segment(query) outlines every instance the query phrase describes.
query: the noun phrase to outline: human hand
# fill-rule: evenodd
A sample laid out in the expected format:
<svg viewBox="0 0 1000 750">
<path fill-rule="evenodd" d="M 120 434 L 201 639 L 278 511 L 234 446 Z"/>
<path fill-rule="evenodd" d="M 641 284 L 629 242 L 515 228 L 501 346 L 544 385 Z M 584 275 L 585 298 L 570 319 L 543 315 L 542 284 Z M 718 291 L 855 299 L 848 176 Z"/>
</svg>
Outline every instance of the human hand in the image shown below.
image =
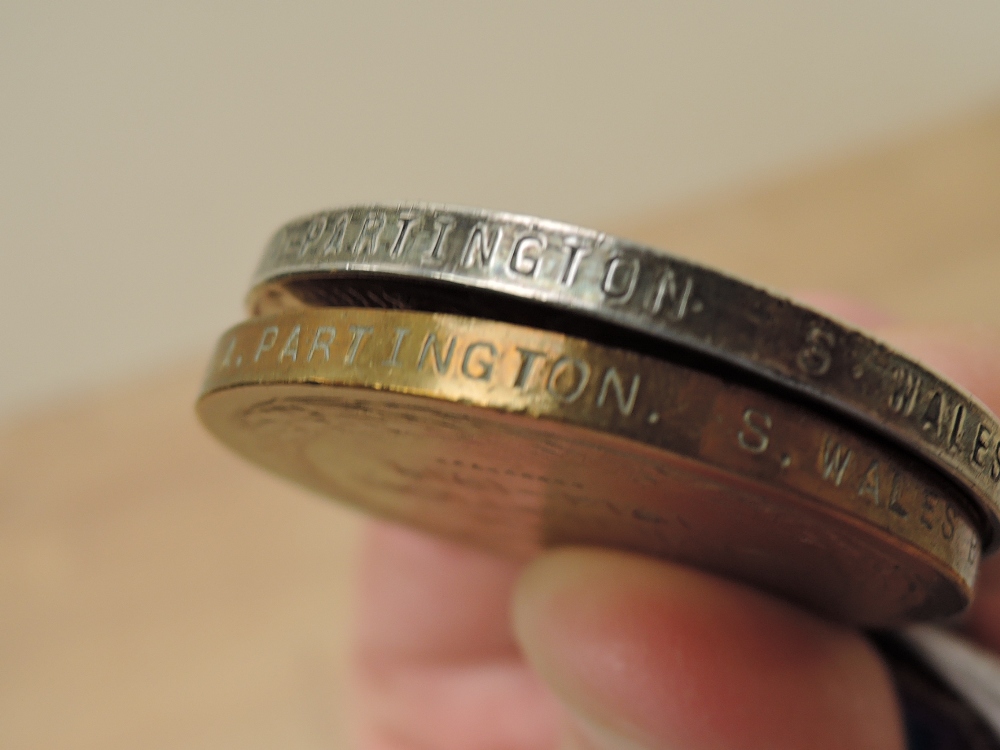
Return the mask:
<svg viewBox="0 0 1000 750">
<path fill-rule="evenodd" d="M 893 686 L 882 660 L 861 633 L 826 621 L 760 591 L 692 569 L 636 555 L 597 549 L 570 548 L 549 552 L 524 567 L 384 523 L 372 523 L 362 560 L 355 683 L 361 750 L 507 750 L 553 750 L 557 748 L 655 748 L 902 749 L 905 738 Z M 837 300 L 812 297 L 812 302 L 875 332 L 977 394 L 995 411 L 1000 407 L 1000 338 L 982 333 L 893 325 L 883 317 Z M 969 636 L 1000 652 L 1000 559 L 984 564 L 977 600 L 962 624 Z"/>
</svg>

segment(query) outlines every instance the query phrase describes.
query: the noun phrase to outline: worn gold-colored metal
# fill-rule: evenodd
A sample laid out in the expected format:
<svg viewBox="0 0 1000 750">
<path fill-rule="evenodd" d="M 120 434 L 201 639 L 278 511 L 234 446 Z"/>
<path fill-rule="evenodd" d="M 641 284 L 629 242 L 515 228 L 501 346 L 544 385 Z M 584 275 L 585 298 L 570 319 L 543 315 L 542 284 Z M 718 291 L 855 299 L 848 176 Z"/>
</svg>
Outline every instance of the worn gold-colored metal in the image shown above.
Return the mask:
<svg viewBox="0 0 1000 750">
<path fill-rule="evenodd" d="M 377 307 L 455 313 L 541 327 L 594 340 L 591 329 L 612 327 L 615 342 L 629 335 L 652 338 L 651 354 L 669 359 L 679 347 L 718 365 L 725 365 L 834 412 L 895 443 L 949 476 L 968 496 L 988 552 L 1000 549 L 1000 422 L 981 401 L 928 368 L 868 334 L 785 297 L 682 258 L 587 229 L 534 217 L 477 209 L 417 204 L 352 206 L 303 217 L 281 227 L 265 250 L 247 302 L 254 313 L 306 306 Z"/>
<path fill-rule="evenodd" d="M 337 307 L 253 318 L 223 335 L 197 407 L 204 423 L 224 442 L 253 461 L 323 493 L 387 517 L 523 560 L 545 546 L 570 543 L 599 544 L 657 555 L 741 579 L 839 619 L 869 626 L 952 615 L 970 602 L 982 543 L 955 487 L 912 457 L 799 406 L 692 368 L 542 330 L 451 315 Z"/>
</svg>

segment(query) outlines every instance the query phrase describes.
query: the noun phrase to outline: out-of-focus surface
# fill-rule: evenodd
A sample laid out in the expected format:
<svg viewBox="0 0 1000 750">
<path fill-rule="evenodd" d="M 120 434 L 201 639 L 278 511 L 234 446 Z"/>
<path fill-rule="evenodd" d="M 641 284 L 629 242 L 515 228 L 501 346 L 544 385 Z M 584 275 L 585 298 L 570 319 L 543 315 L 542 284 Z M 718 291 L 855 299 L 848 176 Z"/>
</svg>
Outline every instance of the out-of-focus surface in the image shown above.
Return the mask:
<svg viewBox="0 0 1000 750">
<path fill-rule="evenodd" d="M 360 525 L 352 512 L 302 493 L 244 464 L 213 443 L 194 420 L 192 405 L 203 363 L 200 359 L 72 401 L 61 401 L 6 428 L 0 440 L 0 746 L 15 748 L 343 748 L 350 698 L 344 678 L 349 644 L 351 583 Z M 1000 203 L 1000 111 L 755 189 L 741 191 L 680 210 L 654 211 L 614 227 L 624 233 L 696 254 L 755 279 L 787 287 L 822 285 L 917 317 L 997 325 L 993 288 L 1000 251 L 1000 226 L 990 208 Z"/>
<path fill-rule="evenodd" d="M 340 507 L 324 503 L 249 467 L 216 444 L 195 420 L 192 407 L 202 363 L 165 368 L 161 375 L 111 389 L 78 402 L 60 404 L 0 434 L 0 740 L 3 748 L 341 748 L 345 696 L 343 678 L 350 562 L 356 543 L 356 520 Z"/>
<path fill-rule="evenodd" d="M 1000 96 L 1000 4 L 987 0 L 951 4 L 906 0 L 859 4 L 836 2 L 715 2 L 433 4 L 297 2 L 277 5 L 105 3 L 3 3 L 0 11 L 0 339 L 6 362 L 0 370 L 0 416 L 63 392 L 156 365 L 202 346 L 239 315 L 239 301 L 254 260 L 269 233 L 292 216 L 350 201 L 411 199 L 461 203 L 591 223 L 755 180 L 942 121 L 954 112 L 973 111 Z"/>
<path fill-rule="evenodd" d="M 995 303 L 1000 273 L 1000 106 L 933 132 L 899 139 L 897 143 L 759 188 L 720 194 L 684 209 L 638 214 L 614 227 L 626 233 L 781 290 L 809 289 L 834 291 L 867 301 L 908 320 L 936 323 L 952 322 L 994 325 L 1000 323 L 1000 311 Z"/>
<path fill-rule="evenodd" d="M 1000 4 L 987 0 L 952 5 L 894 0 L 876 4 L 774 2 L 607 4 L 584 9 L 577 3 L 438 4 L 403 8 L 397 3 L 236 5 L 6 3 L 0 11 L 0 348 L 0 748 L 342 748 L 350 698 L 344 682 L 358 516 L 259 473 L 213 443 L 195 421 L 192 406 L 209 345 L 241 313 L 240 302 L 256 256 L 270 232 L 292 216 L 350 201 L 407 199 L 455 202 L 567 219 L 652 242 L 774 286 L 841 291 L 917 319 L 998 324 L 994 290 L 1000 271 L 1000 52 Z"/>
</svg>

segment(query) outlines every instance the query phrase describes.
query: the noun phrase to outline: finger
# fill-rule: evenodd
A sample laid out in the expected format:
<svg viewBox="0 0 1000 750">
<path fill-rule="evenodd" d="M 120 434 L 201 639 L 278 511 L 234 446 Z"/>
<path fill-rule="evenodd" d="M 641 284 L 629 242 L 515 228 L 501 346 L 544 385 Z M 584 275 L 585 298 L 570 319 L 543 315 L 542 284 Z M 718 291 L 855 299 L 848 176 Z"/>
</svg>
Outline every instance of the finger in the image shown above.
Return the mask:
<svg viewBox="0 0 1000 750">
<path fill-rule="evenodd" d="M 385 658 L 413 661 L 442 660 L 457 662 L 517 653 L 507 619 L 508 604 L 519 569 L 514 563 L 435 538 L 423 533 L 377 520 L 369 524 L 362 555 L 359 583 L 359 611 L 363 627 L 357 636 L 362 649 Z"/>
<path fill-rule="evenodd" d="M 372 522 L 363 548 L 358 591 L 358 629 L 354 678 L 360 746 L 369 750 L 435 747 L 442 750 L 502 747 L 520 750 L 549 750 L 556 745 L 560 711 L 550 694 L 522 660 L 509 626 L 509 600 L 520 568 L 513 563 L 383 522 Z"/>
<path fill-rule="evenodd" d="M 860 635 L 741 585 L 686 568 L 624 553 L 576 548 L 547 553 L 528 567 L 515 592 L 514 624 L 526 657 L 576 718 L 573 732 L 595 748 L 736 748 L 887 749 L 902 747 L 902 730 L 892 683 L 879 657 Z"/>
</svg>

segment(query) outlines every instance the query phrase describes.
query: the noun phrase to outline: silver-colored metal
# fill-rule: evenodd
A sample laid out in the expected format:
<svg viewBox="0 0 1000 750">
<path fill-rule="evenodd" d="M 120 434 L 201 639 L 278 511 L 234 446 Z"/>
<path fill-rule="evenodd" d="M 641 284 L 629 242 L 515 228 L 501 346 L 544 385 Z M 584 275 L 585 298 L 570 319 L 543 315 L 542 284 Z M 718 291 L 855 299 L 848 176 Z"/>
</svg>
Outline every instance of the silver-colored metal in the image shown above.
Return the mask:
<svg viewBox="0 0 1000 750">
<path fill-rule="evenodd" d="M 249 300 L 251 307 L 282 307 L 289 298 L 289 281 L 351 274 L 456 285 L 511 296 L 572 311 L 681 346 L 756 375 L 850 417 L 902 445 L 945 472 L 970 495 L 981 519 L 987 553 L 1000 545 L 1000 427 L 995 416 L 973 396 L 867 334 L 780 295 L 654 249 L 567 224 L 508 213 L 415 204 L 359 206 L 315 214 L 286 224 L 269 242 L 254 278 Z M 479 316 L 490 317 L 488 307 Z"/>
</svg>

